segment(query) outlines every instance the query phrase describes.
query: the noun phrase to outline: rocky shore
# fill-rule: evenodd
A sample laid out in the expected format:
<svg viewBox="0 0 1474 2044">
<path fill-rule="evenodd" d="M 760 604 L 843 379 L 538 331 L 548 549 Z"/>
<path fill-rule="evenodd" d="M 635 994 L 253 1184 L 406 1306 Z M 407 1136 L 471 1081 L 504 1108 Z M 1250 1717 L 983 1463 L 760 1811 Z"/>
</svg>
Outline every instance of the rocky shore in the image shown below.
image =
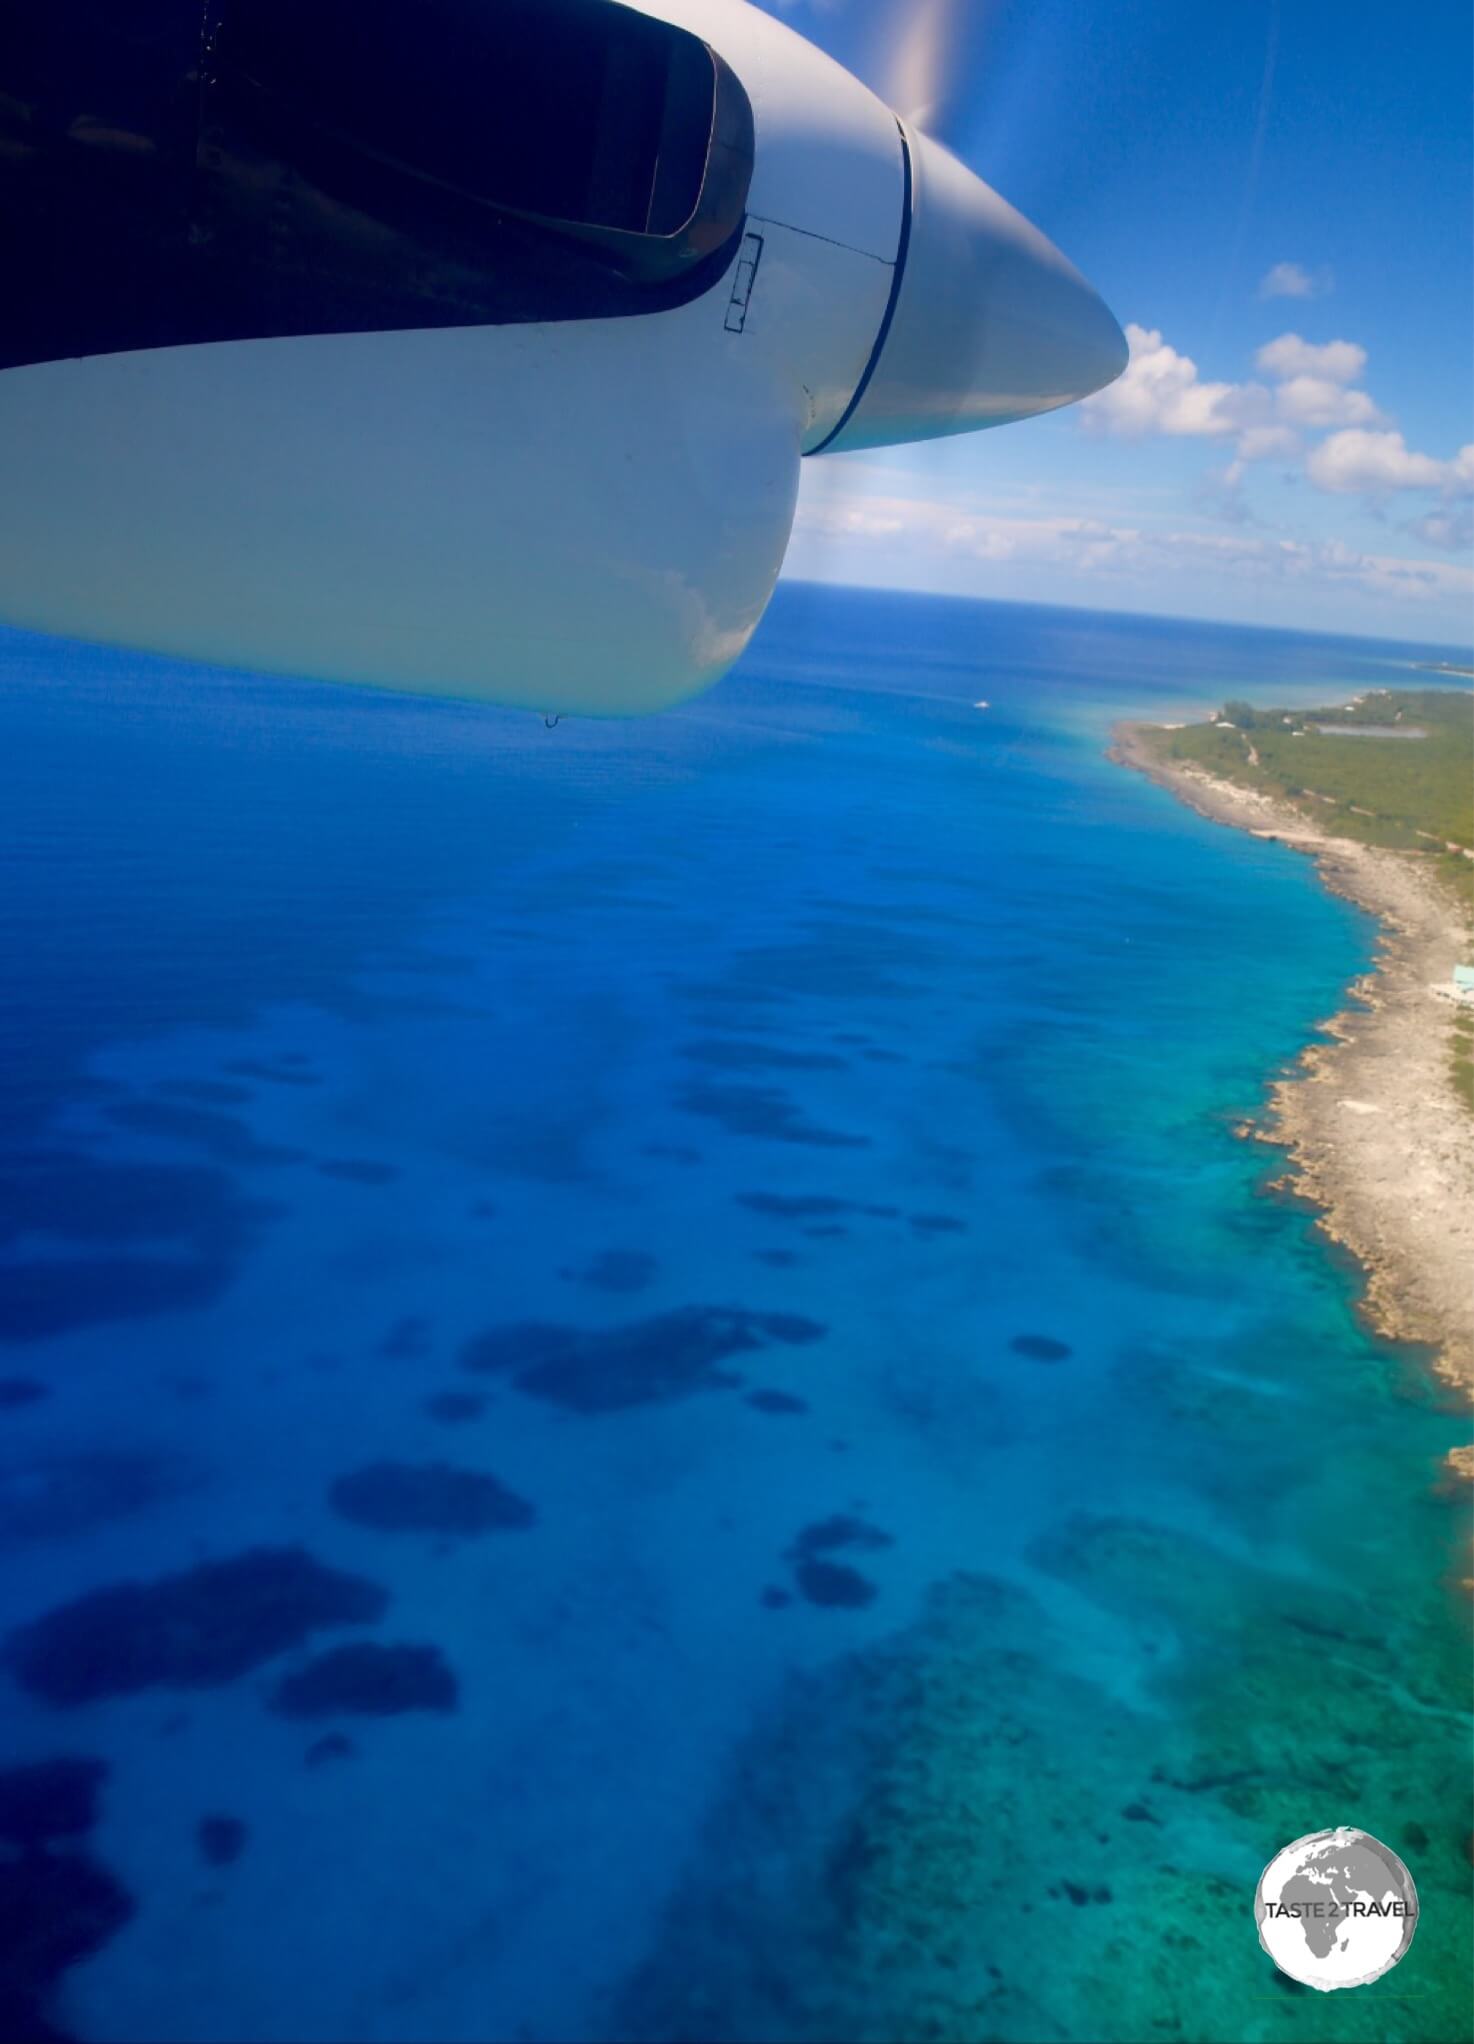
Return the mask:
<svg viewBox="0 0 1474 2044">
<path fill-rule="evenodd" d="M 1373 969 L 1349 989 L 1350 1003 L 1323 1026 L 1331 1041 L 1306 1047 L 1291 1074 L 1272 1085 L 1265 1114 L 1243 1133 L 1287 1149 L 1291 1165 L 1282 1183 L 1320 1208 L 1320 1229 L 1354 1256 L 1367 1275 L 1361 1308 L 1379 1334 L 1426 1349 L 1435 1375 L 1460 1400 L 1474 1401 L 1474 1116 L 1456 1095 L 1450 1078 L 1452 1006 L 1433 993 L 1468 954 L 1469 933 L 1458 903 L 1425 858 L 1322 834 L 1291 805 L 1154 753 L 1141 725 L 1122 724 L 1114 732 L 1110 757 L 1160 783 L 1205 816 L 1302 851 L 1316 860 L 1324 884 L 1378 918 L 1380 933 Z M 1474 1448 L 1450 1457 L 1462 1474 L 1474 1478 Z"/>
</svg>

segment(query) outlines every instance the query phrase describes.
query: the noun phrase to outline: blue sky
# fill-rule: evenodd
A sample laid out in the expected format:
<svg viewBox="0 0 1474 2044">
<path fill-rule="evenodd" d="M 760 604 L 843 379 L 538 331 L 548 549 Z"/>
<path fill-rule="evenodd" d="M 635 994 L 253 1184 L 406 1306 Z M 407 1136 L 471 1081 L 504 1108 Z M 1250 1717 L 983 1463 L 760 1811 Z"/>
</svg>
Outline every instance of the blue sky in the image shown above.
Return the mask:
<svg viewBox="0 0 1474 2044">
<path fill-rule="evenodd" d="M 933 446 L 809 462 L 787 573 L 798 576 L 1474 644 L 1474 160 L 1470 92 L 1474 29 L 1462 0 L 960 0 L 775 0 L 772 9 L 882 89 L 896 24 L 951 10 L 955 28 L 945 127 L 950 144 L 1055 240 L 1097 285 L 1132 337 L 1133 365 L 1112 393 L 1056 417 Z"/>
</svg>

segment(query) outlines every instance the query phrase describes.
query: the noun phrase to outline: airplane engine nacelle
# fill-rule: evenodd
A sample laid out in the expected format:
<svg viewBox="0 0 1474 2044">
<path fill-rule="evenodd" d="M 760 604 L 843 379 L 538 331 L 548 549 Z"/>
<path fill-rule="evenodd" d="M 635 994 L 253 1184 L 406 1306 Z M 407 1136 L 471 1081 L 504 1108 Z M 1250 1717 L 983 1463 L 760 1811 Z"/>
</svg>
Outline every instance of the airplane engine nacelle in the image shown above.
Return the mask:
<svg viewBox="0 0 1474 2044">
<path fill-rule="evenodd" d="M 73 0 L 0 31 L 0 249 L 13 287 L 0 314 L 0 615 L 12 623 L 257 668 L 597 715 L 652 710 L 707 686 L 741 653 L 762 614 L 784 558 L 802 456 L 995 424 L 1072 401 L 1120 373 L 1126 349 L 1113 319 L 1063 257 L 990 190 L 818 50 L 743 0 L 427 0 L 396 15 L 343 0 L 223 0 L 203 42 L 197 0 L 112 10 Z"/>
</svg>

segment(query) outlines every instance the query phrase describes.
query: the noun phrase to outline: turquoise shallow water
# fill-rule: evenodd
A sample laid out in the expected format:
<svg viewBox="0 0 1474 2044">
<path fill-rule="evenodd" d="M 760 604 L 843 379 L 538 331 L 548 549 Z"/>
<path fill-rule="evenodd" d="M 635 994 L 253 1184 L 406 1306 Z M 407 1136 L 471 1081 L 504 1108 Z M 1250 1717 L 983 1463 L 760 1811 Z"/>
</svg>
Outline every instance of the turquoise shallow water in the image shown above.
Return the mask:
<svg viewBox="0 0 1474 2044">
<path fill-rule="evenodd" d="M 0 1726 L 13 1765 L 63 1754 L 104 1761 L 93 1828 L 44 1847 L 77 1919 L 81 1856 L 117 1885 L 72 1965 L 11 1962 L 13 1994 L 78 2038 L 1464 2036 L 1465 1633 L 1451 1589 L 1458 1525 L 1434 1478 L 1455 1431 L 1407 1359 L 1371 1342 L 1307 1217 L 1263 1194 L 1266 1155 L 1231 1132 L 1369 958 L 1372 930 L 1291 853 L 1214 828 L 1101 756 L 1109 720 L 1246 694 L 1312 699 L 1399 680 L 1417 649 L 791 587 L 736 676 L 702 704 L 638 727 L 569 725 L 188 670 L 14 635 L 0 642 L 0 792 L 9 870 L 0 971 L 0 1380 L 0 1522 L 9 1649 Z M 1415 1954 L 1381 1987 L 1309 2006 L 1275 1983 L 1248 1912 L 1256 1872 L 1291 1836 L 1360 1822 L 1402 1850 L 1425 1898 Z"/>
</svg>

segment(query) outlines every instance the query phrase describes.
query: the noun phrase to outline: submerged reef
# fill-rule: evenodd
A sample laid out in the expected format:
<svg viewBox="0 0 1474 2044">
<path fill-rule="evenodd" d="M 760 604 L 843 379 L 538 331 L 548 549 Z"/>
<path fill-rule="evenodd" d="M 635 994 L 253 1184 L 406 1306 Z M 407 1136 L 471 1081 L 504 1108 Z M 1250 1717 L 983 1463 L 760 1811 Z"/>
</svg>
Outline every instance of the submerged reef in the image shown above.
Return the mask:
<svg viewBox="0 0 1474 2044">
<path fill-rule="evenodd" d="M 223 1065 L 222 1069 L 236 1076 L 274 1084 L 303 1087 L 321 1084 L 320 1076 L 310 1068 L 310 1061 L 302 1054 L 282 1053 L 269 1057 L 244 1057 L 232 1060 Z"/>
<path fill-rule="evenodd" d="M 260 1141 L 246 1121 L 218 1110 L 159 1101 L 129 1100 L 110 1105 L 106 1111 L 111 1120 L 135 1133 L 199 1151 L 218 1164 L 239 1168 L 288 1166 L 305 1161 L 305 1153 L 298 1148 Z"/>
<path fill-rule="evenodd" d="M 346 1182 L 372 1187 L 384 1186 L 396 1180 L 401 1174 L 398 1166 L 380 1160 L 351 1158 L 319 1160 L 316 1168 L 321 1175 Z"/>
<path fill-rule="evenodd" d="M 301 1548 L 260 1548 L 151 1582 L 127 1581 L 87 1593 L 46 1613 L 10 1634 L 3 1661 L 23 1687 L 55 1705 L 74 1705 L 154 1687 L 188 1688 L 220 1685 L 299 1645 L 316 1629 L 377 1621 L 388 1602 L 386 1591 L 368 1579 L 326 1567 Z"/>
<path fill-rule="evenodd" d="M 353 1740 L 345 1734 L 335 1732 L 323 1735 L 308 1745 L 304 1755 L 304 1762 L 307 1767 L 314 1770 L 337 1761 L 354 1758 L 358 1750 Z"/>
<path fill-rule="evenodd" d="M 99 1792 L 108 1772 L 104 1761 L 68 1755 L 0 1771 L 0 2034 L 11 2044 L 44 2044 L 63 2035 L 48 2019 L 47 2000 L 63 1972 L 111 1938 L 134 1914 L 135 1902 L 113 1875 L 77 1844 L 97 1824 Z"/>
<path fill-rule="evenodd" d="M 48 2021 L 45 2002 L 65 1970 L 101 1947 L 132 1918 L 136 1906 L 131 1895 L 103 1865 L 82 1852 L 45 1852 L 14 1861 L 0 1859 L 0 2032 L 10 2044 L 41 2044 L 65 2035 Z"/>
<path fill-rule="evenodd" d="M 0 1266 L 0 1342 L 29 1343 L 87 1326 L 209 1304 L 221 1294 L 279 1207 L 243 1196 L 232 1173 L 215 1165 L 102 1160 L 79 1151 L 25 1151 L 0 1159 L 0 1246 L 18 1244 L 13 1259 Z M 25 1237 L 47 1235 L 66 1245 L 65 1253 L 26 1255 Z"/>
<path fill-rule="evenodd" d="M 774 1342 L 798 1346 L 821 1339 L 825 1326 L 800 1315 L 721 1307 L 692 1306 L 613 1329 L 595 1332 L 544 1322 L 511 1323 L 474 1338 L 462 1351 L 461 1364 L 472 1371 L 506 1373 L 521 1392 L 571 1411 L 593 1414 L 679 1400 L 699 1392 L 737 1387 L 741 1377 L 718 1366 L 731 1358 Z"/>
<path fill-rule="evenodd" d="M 49 1394 L 49 1387 L 38 1379 L 21 1376 L 0 1377 L 0 1411 L 20 1409 L 44 1400 Z"/>
<path fill-rule="evenodd" d="M 823 1608 L 854 1609 L 870 1605 L 878 1594 L 877 1586 L 849 1563 L 830 1559 L 835 1552 L 850 1548 L 875 1551 L 893 1545 L 891 1536 L 853 1515 L 837 1514 L 804 1528 L 785 1557 L 792 1565 L 797 1588 L 810 1603 Z"/>
<path fill-rule="evenodd" d="M 848 1061 L 834 1053 L 791 1051 L 778 1046 L 736 1038 L 711 1038 L 692 1041 L 680 1047 L 679 1055 L 687 1061 L 711 1069 L 744 1073 L 768 1070 L 808 1071 L 844 1071 Z"/>
<path fill-rule="evenodd" d="M 861 1608 L 872 1603 L 878 1593 L 876 1584 L 851 1565 L 810 1557 L 798 1561 L 794 1567 L 795 1580 L 803 1596 L 812 1604 L 826 1608 Z"/>
<path fill-rule="evenodd" d="M 1174 1652 L 1143 1655 L 1138 1702 L 1090 1678 L 1091 1657 L 1026 1591 L 990 1578 L 958 1575 L 932 1592 L 921 1620 L 882 1643 L 797 1676 L 734 1757 L 652 1947 L 617 1995 L 608 2033 L 632 2041 L 782 2037 L 787 2044 L 932 2038 L 958 2044 L 1177 2038 L 1200 2044 L 1300 2044 L 1313 2033 L 1346 2044 L 1467 2044 L 1470 1961 L 1467 1743 L 1448 1706 L 1467 1688 L 1467 1655 L 1435 1587 L 1394 1614 L 1383 1638 L 1355 1597 L 1321 1580 L 1274 1577 L 1171 1528 L 1077 1517 L 1037 1543 L 1033 1564 L 1143 1639 L 1170 1638 Z M 1253 1887 L 1269 1853 L 1307 1831 L 1351 1815 L 1413 1861 L 1423 1911 L 1417 1936 L 1389 1992 L 1334 1996 L 1333 2029 L 1305 2027 L 1313 2008 L 1272 1966 L 1253 1935 Z"/>
<path fill-rule="evenodd" d="M 715 1120 L 730 1134 L 826 1149 L 853 1149 L 870 1147 L 871 1137 L 838 1130 L 810 1121 L 788 1093 L 775 1086 L 708 1083 L 688 1083 L 676 1095 L 676 1105 L 685 1113 Z"/>
<path fill-rule="evenodd" d="M 1073 1353 L 1070 1345 L 1056 1338 L 1035 1333 L 1021 1333 L 1012 1338 L 1009 1345 L 1012 1351 L 1031 1360 L 1049 1363 L 1067 1360 Z"/>
<path fill-rule="evenodd" d="M 465 1424 L 479 1417 L 485 1409 L 485 1399 L 473 1393 L 450 1389 L 429 1395 L 423 1402 L 423 1408 L 430 1417 L 443 1424 Z"/>
<path fill-rule="evenodd" d="M 95 1826 L 100 1789 L 109 1771 L 105 1761 L 89 1757 L 61 1756 L 0 1771 L 0 1841 L 27 1852 L 58 1839 L 84 1835 Z"/>
<path fill-rule="evenodd" d="M 212 1813 L 201 1818 L 196 1828 L 196 1843 L 201 1857 L 209 1866 L 220 1867 L 235 1863 L 242 1855 L 249 1837 L 248 1827 L 242 1819 L 223 1813 Z"/>
<path fill-rule="evenodd" d="M 616 1294 L 629 1294 L 646 1289 L 654 1280 L 658 1266 L 655 1258 L 646 1252 L 624 1249 L 611 1249 L 598 1253 L 586 1266 L 565 1268 L 559 1274 L 566 1280 L 594 1289 Z"/>
<path fill-rule="evenodd" d="M 894 1220 L 900 1217 L 899 1209 L 889 1205 L 857 1202 L 834 1195 L 788 1195 L 770 1192 L 749 1192 L 736 1195 L 737 1204 L 766 1217 L 798 1221 L 824 1220 L 847 1216 Z"/>
<path fill-rule="evenodd" d="M 745 1403 L 765 1414 L 785 1416 L 806 1414 L 810 1409 L 808 1402 L 802 1398 L 780 1389 L 772 1388 L 761 1388 L 748 1392 Z"/>
<path fill-rule="evenodd" d="M 389 1360 L 416 1360 L 428 1354 L 432 1346 L 431 1323 L 427 1316 L 407 1314 L 394 1322 L 378 1345 L 378 1353 Z"/>
<path fill-rule="evenodd" d="M 438 1648 L 430 1645 L 391 1645 L 365 1642 L 335 1646 L 284 1677 L 270 1699 L 273 1710 L 288 1717 L 308 1718 L 349 1714 L 375 1716 L 396 1715 L 415 1710 L 452 1711 L 458 1706 L 458 1682 Z M 308 1752 L 309 1765 L 342 1755 L 340 1748 L 324 1752 L 325 1740 Z"/>
<path fill-rule="evenodd" d="M 459 1468 L 444 1462 L 412 1464 L 383 1459 L 335 1480 L 328 1495 L 333 1509 L 349 1521 L 378 1530 L 470 1535 L 527 1527 L 537 1518 L 535 1508 L 489 1473 Z"/>
</svg>

